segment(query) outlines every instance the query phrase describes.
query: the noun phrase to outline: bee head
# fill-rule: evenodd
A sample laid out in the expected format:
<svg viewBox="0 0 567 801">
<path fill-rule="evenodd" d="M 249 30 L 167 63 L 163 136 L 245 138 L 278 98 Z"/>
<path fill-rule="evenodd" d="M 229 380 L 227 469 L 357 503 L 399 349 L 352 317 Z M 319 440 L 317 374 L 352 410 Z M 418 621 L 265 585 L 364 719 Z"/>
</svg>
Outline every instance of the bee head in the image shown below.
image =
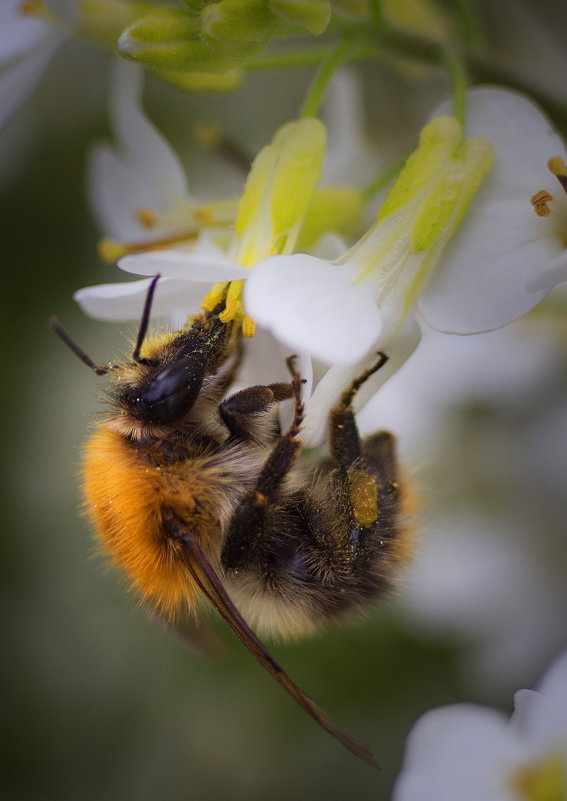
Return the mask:
<svg viewBox="0 0 567 801">
<path fill-rule="evenodd" d="M 165 338 L 159 338 L 145 342 L 154 293 L 160 276 L 156 275 L 149 285 L 136 342 L 131 361 L 124 364 L 106 367 L 97 365 L 67 333 L 55 318 L 51 317 L 48 322 L 52 329 L 79 358 L 99 375 L 112 374 L 115 380 L 115 387 L 111 394 L 111 400 L 122 412 L 143 423 L 163 425 L 175 423 L 188 413 L 198 398 L 206 378 L 216 372 L 231 353 L 233 341 L 233 323 L 223 323 L 219 318 L 220 309 L 210 314 L 197 317 L 191 326 Z"/>
<path fill-rule="evenodd" d="M 180 331 L 164 343 L 157 346 L 154 353 L 146 358 L 139 355 L 118 371 L 114 400 L 124 412 L 145 423 L 162 424 L 171 424 L 181 419 L 190 411 L 200 394 L 206 378 L 216 372 L 230 353 L 232 338 L 232 325 L 221 322 L 216 315 L 197 318 L 189 329 Z"/>
</svg>

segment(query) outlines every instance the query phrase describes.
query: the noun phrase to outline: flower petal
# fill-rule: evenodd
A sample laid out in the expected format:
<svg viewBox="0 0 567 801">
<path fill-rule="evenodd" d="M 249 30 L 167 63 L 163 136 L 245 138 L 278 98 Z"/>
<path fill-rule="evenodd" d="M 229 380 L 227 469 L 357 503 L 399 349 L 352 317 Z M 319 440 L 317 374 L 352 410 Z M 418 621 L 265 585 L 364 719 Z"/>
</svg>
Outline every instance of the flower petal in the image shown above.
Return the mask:
<svg viewBox="0 0 567 801">
<path fill-rule="evenodd" d="M 463 704 L 437 709 L 425 714 L 416 724 L 409 736 L 403 769 L 394 788 L 393 801 L 483 801 L 509 801 L 510 797 L 506 784 L 506 772 L 524 751 L 513 732 L 507 728 L 505 715 L 489 709 Z"/>
<path fill-rule="evenodd" d="M 158 274 L 169 277 L 183 279 L 188 283 L 192 282 L 209 283 L 225 282 L 247 278 L 250 274 L 249 270 L 225 258 L 205 253 L 196 253 L 168 250 L 150 252 L 126 256 L 119 260 L 118 265 L 124 271 L 140 275 L 154 275 Z"/>
<path fill-rule="evenodd" d="M 140 67 L 117 58 L 113 79 L 113 87 L 110 100 L 110 113 L 115 136 L 129 159 L 136 163 L 136 167 L 145 173 L 148 180 L 154 182 L 165 198 L 188 196 L 188 189 L 184 170 L 175 153 L 164 138 L 148 119 L 139 105 L 143 84 L 143 72 Z"/>
<path fill-rule="evenodd" d="M 0 128 L 4 125 L 18 107 L 32 91 L 42 75 L 45 68 L 54 53 L 66 36 L 59 31 L 48 30 L 46 35 L 42 37 L 33 52 L 26 53 L 14 62 L 3 67 L 0 76 Z"/>
<path fill-rule="evenodd" d="M 562 752 L 567 758 L 567 651 L 564 651 L 556 660 L 549 669 L 538 687 L 538 696 L 537 703 L 531 704 L 527 711 L 529 718 L 525 727 L 525 733 L 529 738 L 533 748 L 541 755 L 551 752 Z"/>
<path fill-rule="evenodd" d="M 155 209 L 162 202 L 162 198 L 157 199 L 155 186 L 148 182 L 146 175 L 121 157 L 110 144 L 101 143 L 90 149 L 88 164 L 88 187 L 90 203 L 101 230 L 108 236 L 122 242 L 145 242 L 156 238 L 156 228 L 148 229 L 138 221 L 137 212 L 143 208 Z"/>
<path fill-rule="evenodd" d="M 190 202 L 184 170 L 174 151 L 145 115 L 140 104 L 143 84 L 141 68 L 119 59 L 114 68 L 110 104 L 111 123 L 117 142 L 116 146 L 102 142 L 91 150 L 88 167 L 88 182 L 90 202 L 101 228 L 105 234 L 121 241 L 143 242 L 156 237 L 156 230 L 163 234 L 164 226 L 157 226 L 148 231 L 138 220 L 137 213 L 144 208 L 159 213 Z"/>
<path fill-rule="evenodd" d="M 0 30 L 3 34 L 0 38 L 0 64 L 4 64 L 13 58 L 21 56 L 28 51 L 36 50 L 53 32 L 53 26 L 37 16 L 21 13 L 22 0 L 3 0 L 0 4 Z"/>
<path fill-rule="evenodd" d="M 267 328 L 281 341 L 295 351 L 306 352 L 326 363 L 350 363 L 359 361 L 368 351 L 377 339 L 381 329 L 381 316 L 373 297 L 363 284 L 351 284 L 352 274 L 348 269 L 304 254 L 289 256 L 275 256 L 258 265 L 253 271 L 245 286 L 245 303 L 248 313 L 261 325 Z"/>
<path fill-rule="evenodd" d="M 447 247 L 435 274 L 422 295 L 420 306 L 424 318 L 429 325 L 443 332 L 466 334 L 496 329 L 523 314 L 538 303 L 557 282 L 567 276 L 567 256 L 563 262 L 564 243 L 553 232 L 549 218 L 537 217 L 530 202 L 531 195 L 548 186 L 553 194 L 560 195 L 559 188 L 546 166 L 549 157 L 566 154 L 563 144 L 539 110 L 529 101 L 520 95 L 500 89 L 482 88 L 468 94 L 467 134 L 485 137 L 495 149 L 495 165 L 471 205 L 463 224 Z M 436 113 L 444 111 L 443 105 Z"/>
<path fill-rule="evenodd" d="M 108 320 L 118 320 L 139 319 L 143 309 L 151 279 L 142 280 L 125 283 L 103 284 L 81 289 L 74 294 L 74 298 L 79 304 L 84 312 L 97 319 Z M 177 313 L 182 309 L 185 316 L 198 310 L 202 297 L 202 288 L 189 282 L 176 279 L 162 278 L 157 285 L 152 306 L 152 316 Z"/>
<path fill-rule="evenodd" d="M 378 168 L 378 154 L 366 136 L 362 85 L 353 69 L 342 67 L 334 76 L 323 105 L 322 114 L 328 133 L 327 155 L 323 167 L 323 183 L 345 183 L 349 185 L 362 186 L 368 183 L 368 179 Z"/>
<path fill-rule="evenodd" d="M 343 391 L 365 370 L 373 366 L 377 360 L 377 354 L 373 352 L 361 361 L 352 365 L 337 365 L 330 367 L 317 384 L 310 399 L 306 402 L 304 422 L 301 437 L 306 446 L 316 447 L 324 442 L 327 433 L 330 411 L 337 403 Z M 407 319 L 399 333 L 387 346 L 388 362 L 367 380 L 356 394 L 353 405 L 355 412 L 359 412 L 367 405 L 371 406 L 371 399 L 386 382 L 396 373 L 418 346 L 421 338 L 420 327 L 411 319 Z M 359 429 L 376 430 L 375 416 L 371 414 L 371 409 L 365 410 L 359 420 Z M 365 417 L 369 425 L 365 426 Z"/>
</svg>

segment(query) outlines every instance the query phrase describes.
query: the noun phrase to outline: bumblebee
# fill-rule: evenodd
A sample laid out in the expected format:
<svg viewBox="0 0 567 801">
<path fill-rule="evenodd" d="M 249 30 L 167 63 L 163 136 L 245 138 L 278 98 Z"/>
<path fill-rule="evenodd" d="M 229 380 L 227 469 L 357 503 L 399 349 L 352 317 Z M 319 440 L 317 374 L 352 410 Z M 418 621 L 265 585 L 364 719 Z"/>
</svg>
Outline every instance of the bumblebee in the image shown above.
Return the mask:
<svg viewBox="0 0 567 801">
<path fill-rule="evenodd" d="M 301 377 L 296 373 L 294 357 L 288 359 L 290 382 L 255 386 L 228 395 L 237 371 L 242 348 L 237 324 L 220 321 L 221 308 L 192 318 L 181 331 L 146 337 L 157 276 L 150 285 L 132 358 L 122 363 L 98 367 L 52 317 L 49 325 L 95 373 L 113 378 L 108 395 L 110 410 L 86 443 L 82 471 L 85 507 L 104 549 L 126 574 L 139 596 L 170 620 L 208 600 L 255 657 L 318 723 L 364 761 L 377 765 L 367 746 L 334 726 L 322 710 L 305 695 L 268 652 L 255 633 L 287 637 L 307 634 L 329 622 L 363 609 L 390 588 L 409 551 L 410 543 L 393 436 L 383 431 L 361 441 L 351 405 L 358 389 L 388 359 L 384 354 L 345 390 L 329 420 L 330 456 L 313 467 L 299 464 L 303 410 Z M 295 405 L 292 423 L 283 434 L 277 428 L 275 406 L 288 399 Z"/>
</svg>

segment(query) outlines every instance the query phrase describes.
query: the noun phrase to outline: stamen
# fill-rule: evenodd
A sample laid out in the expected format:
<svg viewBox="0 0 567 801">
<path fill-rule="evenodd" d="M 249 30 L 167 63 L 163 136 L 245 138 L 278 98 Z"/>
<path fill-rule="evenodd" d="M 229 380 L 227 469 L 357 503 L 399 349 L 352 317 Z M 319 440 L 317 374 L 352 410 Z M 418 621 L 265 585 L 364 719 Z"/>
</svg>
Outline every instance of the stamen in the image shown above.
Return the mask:
<svg viewBox="0 0 567 801">
<path fill-rule="evenodd" d="M 212 312 L 223 300 L 227 292 L 228 284 L 226 283 L 215 283 L 209 292 L 207 292 L 201 304 L 202 309 L 207 312 Z"/>
<path fill-rule="evenodd" d="M 553 196 L 545 190 L 540 190 L 531 197 L 530 201 L 533 206 L 537 216 L 542 217 L 547 216 L 551 213 L 551 209 L 546 205 L 553 200 Z"/>
<path fill-rule="evenodd" d="M 250 168 L 251 164 L 250 158 L 241 148 L 238 143 L 224 135 L 220 127 L 213 123 L 205 122 L 195 126 L 195 135 L 198 142 L 204 147 L 214 152 L 216 152 L 239 169 L 248 172 Z"/>
<path fill-rule="evenodd" d="M 196 220 L 201 226 L 205 227 L 214 225 L 215 221 L 214 215 L 212 213 L 209 209 L 199 208 L 194 209 L 194 216 Z"/>
<path fill-rule="evenodd" d="M 212 150 L 216 149 L 220 144 L 222 140 L 222 135 L 219 127 L 215 124 L 211 122 L 202 122 L 194 126 L 194 133 L 197 140 L 202 146 Z"/>
<path fill-rule="evenodd" d="M 222 322 L 227 323 L 233 320 L 243 319 L 244 313 L 244 309 L 241 298 L 243 285 L 242 279 L 237 281 L 231 281 L 226 298 L 225 310 L 219 315 L 219 318 Z"/>
<path fill-rule="evenodd" d="M 549 159 L 547 164 L 548 168 L 557 178 L 565 192 L 567 193 L 567 168 L 562 158 L 558 157 L 554 157 Z"/>
<path fill-rule="evenodd" d="M 155 227 L 157 223 L 157 217 L 151 209 L 143 208 L 137 211 L 135 216 L 138 222 L 143 226 L 147 228 Z"/>
<path fill-rule="evenodd" d="M 19 13 L 22 15 L 41 15 L 45 10 L 44 4 L 43 0 L 27 0 L 21 3 L 19 9 Z"/>
<path fill-rule="evenodd" d="M 244 337 L 251 338 L 255 335 L 256 324 L 254 320 L 249 316 L 245 314 L 242 324 L 242 333 Z"/>
<path fill-rule="evenodd" d="M 134 254 L 140 252 L 148 252 L 165 249 L 169 246 L 195 240 L 199 234 L 199 229 L 193 229 L 182 233 L 168 237 L 142 242 L 128 243 L 121 243 L 115 240 L 104 238 L 100 241 L 97 247 L 99 256 L 106 262 L 111 262 L 127 254 Z"/>
</svg>

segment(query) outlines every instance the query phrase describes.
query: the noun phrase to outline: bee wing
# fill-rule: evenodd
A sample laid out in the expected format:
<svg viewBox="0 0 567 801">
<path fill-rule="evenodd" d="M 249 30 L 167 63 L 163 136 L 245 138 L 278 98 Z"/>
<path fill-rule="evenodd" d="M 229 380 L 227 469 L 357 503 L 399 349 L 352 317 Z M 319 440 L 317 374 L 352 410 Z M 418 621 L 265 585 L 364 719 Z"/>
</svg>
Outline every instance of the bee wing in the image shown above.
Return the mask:
<svg viewBox="0 0 567 801">
<path fill-rule="evenodd" d="M 227 652 L 226 646 L 222 639 L 212 626 L 206 621 L 199 620 L 192 615 L 187 615 L 174 618 L 173 620 L 163 618 L 166 627 L 172 631 L 185 643 L 191 648 L 209 656 L 224 656 Z"/>
<path fill-rule="evenodd" d="M 295 683 L 287 673 L 271 655 L 249 627 L 230 598 L 217 574 L 198 544 L 188 535 L 181 535 L 178 540 L 182 545 L 187 567 L 204 594 L 241 641 L 255 658 L 314 720 L 329 733 L 336 738 L 352 753 L 374 767 L 380 769 L 372 753 L 366 744 L 343 731 L 332 723 L 324 711 L 313 702 Z"/>
</svg>

